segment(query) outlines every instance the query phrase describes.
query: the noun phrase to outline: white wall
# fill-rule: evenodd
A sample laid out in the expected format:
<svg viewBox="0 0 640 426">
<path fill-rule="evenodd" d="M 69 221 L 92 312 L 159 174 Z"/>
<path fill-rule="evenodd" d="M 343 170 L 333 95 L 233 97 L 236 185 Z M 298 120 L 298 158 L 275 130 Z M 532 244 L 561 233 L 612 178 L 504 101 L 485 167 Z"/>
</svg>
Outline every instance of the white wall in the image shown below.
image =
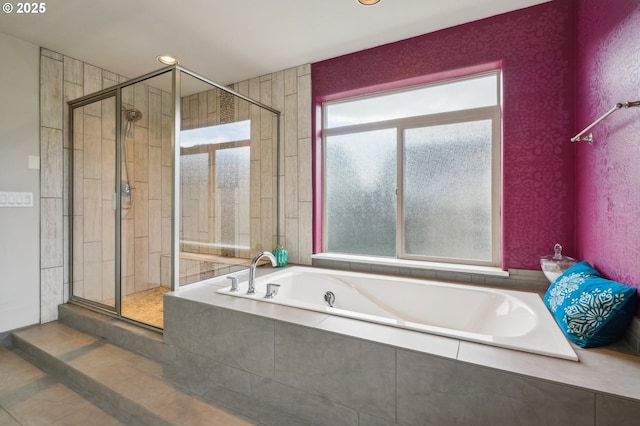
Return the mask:
<svg viewBox="0 0 640 426">
<path fill-rule="evenodd" d="M 0 208 L 0 333 L 33 324 L 38 323 L 40 318 L 39 205 L 40 192 L 39 183 L 39 170 L 29 168 L 29 156 L 39 157 L 39 47 L 15 38 L 0 33 L 0 57 L 4 58 L 0 77 L 0 191 L 33 192 L 34 206 L 30 208 Z"/>
</svg>

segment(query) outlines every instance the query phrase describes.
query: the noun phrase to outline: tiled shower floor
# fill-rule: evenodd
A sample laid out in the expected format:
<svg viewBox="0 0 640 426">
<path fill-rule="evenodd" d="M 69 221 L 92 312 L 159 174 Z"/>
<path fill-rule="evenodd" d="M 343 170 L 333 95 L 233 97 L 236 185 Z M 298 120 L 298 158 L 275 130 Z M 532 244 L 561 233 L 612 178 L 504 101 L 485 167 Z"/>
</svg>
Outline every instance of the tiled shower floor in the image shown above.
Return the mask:
<svg viewBox="0 0 640 426">
<path fill-rule="evenodd" d="M 121 306 L 122 316 L 139 322 L 145 324 L 162 329 L 163 327 L 163 295 L 171 289 L 164 287 L 156 287 L 150 289 L 131 294 L 127 296 L 123 297 Z M 115 306 L 114 300 L 112 299 L 105 302 L 106 306 Z"/>
<path fill-rule="evenodd" d="M 165 287 L 157 287 L 148 290 L 132 294 L 124 297 L 122 301 L 122 316 L 146 324 L 159 328 L 163 328 L 163 294 L 171 290 Z"/>
</svg>

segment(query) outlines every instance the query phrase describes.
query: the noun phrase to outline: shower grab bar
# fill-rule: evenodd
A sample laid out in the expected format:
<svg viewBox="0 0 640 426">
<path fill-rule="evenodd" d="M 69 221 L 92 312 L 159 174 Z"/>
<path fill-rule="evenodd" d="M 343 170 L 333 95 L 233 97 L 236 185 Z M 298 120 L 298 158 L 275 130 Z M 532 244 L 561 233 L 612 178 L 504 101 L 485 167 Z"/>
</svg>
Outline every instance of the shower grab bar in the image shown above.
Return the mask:
<svg viewBox="0 0 640 426">
<path fill-rule="evenodd" d="M 640 101 L 633 101 L 635 102 L 618 103 L 612 108 L 592 123 L 571 139 L 571 142 L 586 141 L 590 144 L 594 143 L 593 142 L 593 137 L 592 132 L 585 136 L 583 136 L 584 134 L 617 110 L 622 108 L 639 107 L 640 105 Z"/>
</svg>

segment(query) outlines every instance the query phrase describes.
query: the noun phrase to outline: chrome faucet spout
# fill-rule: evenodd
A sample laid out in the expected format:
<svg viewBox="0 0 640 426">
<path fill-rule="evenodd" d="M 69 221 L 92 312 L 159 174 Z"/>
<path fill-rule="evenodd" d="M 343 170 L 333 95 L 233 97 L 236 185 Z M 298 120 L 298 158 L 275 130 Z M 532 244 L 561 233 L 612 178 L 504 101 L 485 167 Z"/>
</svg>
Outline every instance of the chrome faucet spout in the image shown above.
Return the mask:
<svg viewBox="0 0 640 426">
<path fill-rule="evenodd" d="M 264 251 L 255 256 L 252 261 L 250 265 L 249 270 L 248 289 L 246 294 L 255 294 L 255 271 L 258 263 L 261 258 L 266 257 L 270 260 L 273 267 L 277 267 L 277 260 L 274 255 L 270 252 Z"/>
</svg>

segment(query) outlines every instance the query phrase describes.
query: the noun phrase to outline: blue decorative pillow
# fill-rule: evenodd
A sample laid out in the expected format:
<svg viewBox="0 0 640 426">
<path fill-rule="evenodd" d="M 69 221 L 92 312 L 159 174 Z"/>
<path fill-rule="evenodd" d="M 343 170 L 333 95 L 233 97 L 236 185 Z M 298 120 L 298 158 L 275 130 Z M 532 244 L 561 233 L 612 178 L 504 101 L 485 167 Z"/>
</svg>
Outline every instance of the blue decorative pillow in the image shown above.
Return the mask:
<svg viewBox="0 0 640 426">
<path fill-rule="evenodd" d="M 580 346 L 585 348 L 606 345 L 613 342 L 622 336 L 636 312 L 637 300 L 637 290 L 633 288 L 605 278 L 587 262 L 583 261 L 576 264 L 567 270 L 552 283 L 544 297 L 544 302 L 554 316 L 556 321 L 568 339 Z"/>
</svg>

